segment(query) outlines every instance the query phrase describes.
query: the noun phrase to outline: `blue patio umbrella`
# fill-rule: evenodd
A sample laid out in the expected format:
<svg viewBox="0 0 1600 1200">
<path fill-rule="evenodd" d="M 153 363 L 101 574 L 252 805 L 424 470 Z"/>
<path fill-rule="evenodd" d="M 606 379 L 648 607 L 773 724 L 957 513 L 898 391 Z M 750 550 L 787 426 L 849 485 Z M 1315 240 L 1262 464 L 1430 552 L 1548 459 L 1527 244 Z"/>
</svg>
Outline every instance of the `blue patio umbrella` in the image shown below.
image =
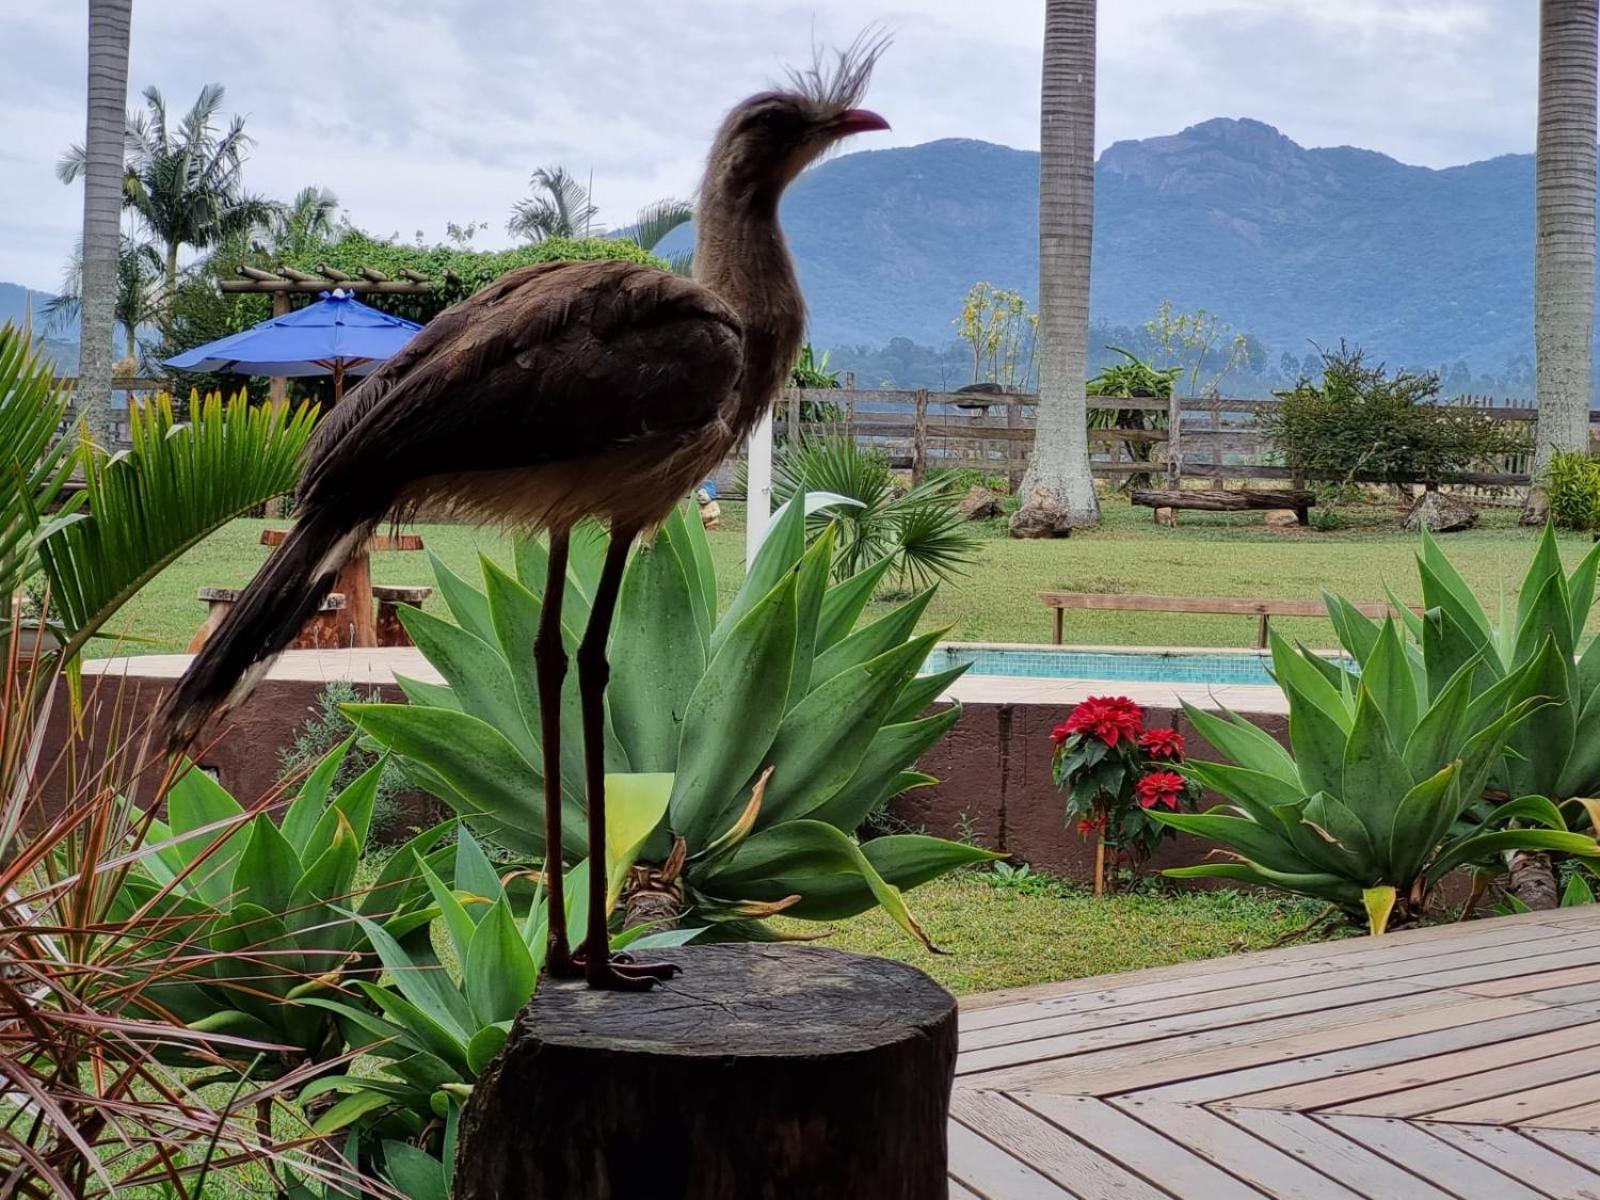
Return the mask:
<svg viewBox="0 0 1600 1200">
<path fill-rule="evenodd" d="M 368 373 L 405 346 L 423 326 L 366 306 L 342 290 L 334 290 L 303 309 L 269 319 L 245 331 L 205 344 L 163 361 L 167 366 L 190 371 L 220 371 L 280 377 L 295 377 L 325 374 L 334 375 L 336 403 L 342 396 L 344 375 Z"/>
</svg>

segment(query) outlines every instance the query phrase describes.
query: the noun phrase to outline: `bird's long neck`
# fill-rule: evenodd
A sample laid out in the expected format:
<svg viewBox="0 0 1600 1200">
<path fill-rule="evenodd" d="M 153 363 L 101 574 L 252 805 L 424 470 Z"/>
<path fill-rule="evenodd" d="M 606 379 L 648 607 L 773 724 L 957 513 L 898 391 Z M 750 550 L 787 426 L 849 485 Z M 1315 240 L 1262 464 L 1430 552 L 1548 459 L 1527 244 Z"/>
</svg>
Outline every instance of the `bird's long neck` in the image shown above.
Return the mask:
<svg viewBox="0 0 1600 1200">
<path fill-rule="evenodd" d="M 729 414 L 737 436 L 741 438 L 760 419 L 788 379 L 805 334 L 805 305 L 777 214 L 777 196 L 735 192 L 708 179 L 697 213 L 695 276 L 735 310 L 743 325 L 743 372 L 736 413 Z"/>
</svg>

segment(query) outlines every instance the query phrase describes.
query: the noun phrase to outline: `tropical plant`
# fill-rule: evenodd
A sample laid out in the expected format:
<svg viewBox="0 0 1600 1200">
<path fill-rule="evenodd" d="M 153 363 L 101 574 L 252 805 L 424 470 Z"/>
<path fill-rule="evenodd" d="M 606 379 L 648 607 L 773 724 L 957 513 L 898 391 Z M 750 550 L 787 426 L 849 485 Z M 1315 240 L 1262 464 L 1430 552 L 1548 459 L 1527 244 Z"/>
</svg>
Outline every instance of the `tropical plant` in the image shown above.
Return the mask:
<svg viewBox="0 0 1600 1200">
<path fill-rule="evenodd" d="M 159 394 L 146 404 L 131 403 L 128 411 L 131 451 L 110 457 L 97 447 L 84 444 L 76 460 L 83 477 L 85 504 L 75 520 L 59 523 L 39 542 L 39 556 L 50 585 L 53 615 L 68 635 L 63 655 L 73 657 L 145 583 L 211 532 L 269 498 L 292 490 L 298 475 L 300 456 L 315 425 L 316 407 L 251 406 L 242 391 L 225 403 L 219 395 L 190 399 L 188 424 L 177 423 L 170 396 Z"/>
<path fill-rule="evenodd" d="M 303 187 L 289 202 L 277 206 L 269 213 L 266 228 L 272 254 L 279 259 L 314 253 L 332 239 L 336 231 L 335 219 L 339 206 L 339 198 L 330 189 L 314 185 Z"/>
<path fill-rule="evenodd" d="M 1033 383 L 1038 340 L 1038 315 L 1030 310 L 1026 298 L 1019 292 L 997 288 L 986 282 L 977 282 L 968 291 L 961 313 L 955 321 L 959 336 L 970 348 L 972 357 L 972 383 L 992 383 L 1008 391 L 1026 391 Z"/>
<path fill-rule="evenodd" d="M 1384 366 L 1368 367 L 1361 350 L 1341 345 L 1337 351 L 1324 352 L 1322 381 L 1301 380 L 1294 389 L 1280 394 L 1280 405 L 1257 416 L 1258 426 L 1273 443 L 1277 454 L 1294 475 L 1348 486 L 1361 481 L 1397 483 L 1438 482 L 1499 456 L 1526 450 L 1522 435 L 1512 428 L 1513 423 L 1436 403 L 1441 384 L 1437 375 L 1400 370 L 1390 375 Z"/>
<path fill-rule="evenodd" d="M 323 1135 L 357 1126 L 367 1147 L 362 1160 L 376 1162 L 383 1177 L 411 1200 L 448 1200 L 460 1103 L 509 1035 L 513 1020 L 535 991 L 546 951 L 546 908 L 542 889 L 520 902 L 501 880 L 478 843 L 463 828 L 458 831 L 451 882 L 419 856 L 412 867 L 433 900 L 428 913 L 442 928 L 455 971 L 447 970 L 425 939 L 398 939 L 368 918 L 357 918 L 387 971 L 386 982 L 358 981 L 366 1005 L 324 996 L 313 1006 L 339 1019 L 351 1044 L 378 1063 L 378 1070 L 325 1075 L 302 1092 L 302 1103 L 334 1094 L 339 1099 L 318 1118 L 314 1128 Z M 616 801 L 621 820 L 610 820 L 608 870 L 618 886 L 611 893 L 613 905 L 641 839 L 663 815 L 671 785 L 670 776 L 610 776 L 607 800 Z M 614 946 L 636 950 L 682 945 L 701 932 L 695 928 L 654 932 L 641 924 L 618 934 Z M 569 923 L 581 929 L 587 918 L 588 860 L 568 873 L 564 889 Z"/>
<path fill-rule="evenodd" d="M 38 569 L 37 551 L 40 540 L 55 530 L 62 518 L 49 515 L 63 502 L 74 463 L 71 444 L 57 435 L 68 413 L 71 391 L 56 386 L 53 363 L 37 355 L 29 338 L 8 323 L 0 327 L 0 597 L 8 601 Z M 0 631 L 9 630 L 12 618 L 8 608 L 0 608 Z"/>
<path fill-rule="evenodd" d="M 366 934 L 375 928 L 396 939 L 426 925 L 431 914 L 415 910 L 428 891 L 415 866 L 419 861 L 436 870 L 450 870 L 456 848 L 429 851 L 454 821 L 421 833 L 389 859 L 371 883 L 357 887 L 357 867 L 365 846 L 383 763 L 376 763 L 338 792 L 332 785 L 350 748 L 348 741 L 319 762 L 274 821 L 281 797 L 272 793 L 247 809 L 202 770 L 185 768 L 166 793 L 167 822 L 146 818 L 147 840 L 157 849 L 130 872 L 114 904 L 113 912 L 130 920 L 141 916 L 176 931 L 207 960 L 206 978 L 182 977 L 147 989 L 149 1007 L 180 1018 L 192 1029 L 244 1038 L 280 1047 L 274 1055 L 249 1069 L 270 1075 L 337 1056 L 344 1044 L 329 1013 L 299 1002 L 309 997 L 339 996 L 378 967 Z"/>
<path fill-rule="evenodd" d="M 1544 493 L 1550 521 L 1557 527 L 1591 533 L 1600 530 L 1600 462 L 1582 451 L 1572 452 L 1557 451 L 1550 455 L 1549 465 L 1544 478 Z"/>
<path fill-rule="evenodd" d="M 1234 332 L 1231 325 L 1215 314 L 1200 308 L 1191 313 L 1179 311 L 1170 300 L 1163 300 L 1153 318 L 1144 324 L 1144 333 L 1160 358 L 1168 360 L 1162 370 L 1175 370 L 1175 379 L 1187 379 L 1186 393 L 1191 396 L 1214 394 L 1224 379 L 1240 364 L 1248 361 L 1252 340 L 1244 334 Z"/>
<path fill-rule="evenodd" d="M 92 0 L 89 6 L 86 137 L 77 168 L 84 178 L 83 216 L 80 238 L 83 272 L 81 291 L 86 300 L 81 314 L 78 399 L 79 415 L 92 437 L 109 446 L 112 434 L 111 391 L 124 166 L 123 126 L 126 101 L 132 0 Z"/>
<path fill-rule="evenodd" d="M 1587 449 L 1593 348 L 1596 245 L 1596 161 L 1597 39 L 1600 35 L 1600 13 L 1584 0 L 1545 0 L 1541 5 L 1535 203 L 1534 307 L 1537 419 L 1534 472 L 1535 483 L 1545 474 L 1554 451 L 1581 452 Z M 1529 491 L 1527 518 L 1542 520 L 1542 502 L 1537 485 Z"/>
<path fill-rule="evenodd" d="M 1062 508 L 1073 525 L 1093 525 L 1099 522 L 1100 508 L 1093 481 L 1087 437 L 1086 378 L 1093 215 L 1096 40 L 1096 0 L 1046 0 L 1041 110 L 1039 395 L 1035 442 L 1020 492 L 1025 499 L 1043 487 Z"/>
<path fill-rule="evenodd" d="M 962 669 L 923 676 L 915 673 L 939 634 L 911 636 L 931 590 L 859 630 L 856 621 L 891 564 L 885 559 L 830 587 L 833 536 L 826 532 L 807 550 L 802 507 L 790 504 L 775 520 L 740 589 L 719 619 L 715 575 L 703 529 L 688 508 L 675 511 L 651 544 L 635 550 L 624 579 L 612 640 L 606 747 L 608 770 L 674 773 L 668 816 L 648 835 L 624 897 L 635 911 L 667 905 L 692 923 L 713 925 L 718 936 L 775 937 L 759 920 L 779 912 L 806 920 L 836 920 L 881 904 L 908 932 L 923 938 L 899 891 L 988 856 L 983 850 L 922 836 L 885 837 L 860 845 L 850 834 L 889 797 L 933 781 L 913 764 L 959 717 L 958 706 L 922 715 Z M 545 854 L 538 705 L 532 645 L 548 568 L 541 543 L 517 544 L 514 575 L 485 559 L 481 592 L 435 560 L 439 589 L 456 623 L 413 609 L 401 619 L 445 684 L 399 679 L 410 705 L 352 705 L 348 712 L 364 732 L 396 754 L 420 785 L 450 804 L 480 836 L 528 858 Z M 598 526 L 576 529 L 570 549 L 566 638 L 575 649 L 608 541 Z M 582 739 L 567 736 L 562 745 L 565 848 L 574 859 L 584 855 Z M 569 731 L 581 728 L 576 681 L 568 674 L 562 720 Z"/>
<path fill-rule="evenodd" d="M 529 185 L 534 194 L 515 203 L 506 227 L 509 234 L 532 242 L 539 242 L 555 238 L 588 237 L 598 208 L 591 202 L 588 191 L 564 166 L 548 166 L 536 169 L 532 174 Z"/>
<path fill-rule="evenodd" d="M 191 109 L 172 128 L 164 96 L 153 86 L 144 89 L 145 112 L 127 116 L 125 140 L 126 167 L 123 182 L 123 201 L 163 250 L 163 295 L 170 296 L 177 284 L 179 252 L 183 248 L 206 249 L 234 232 L 245 231 L 270 221 L 276 206 L 243 191 L 242 168 L 251 140 L 244 132 L 244 117 L 235 114 L 220 135 L 214 125 L 226 92 L 220 83 L 205 84 Z M 71 182 L 84 172 L 87 159 L 83 146 L 72 146 L 59 162 L 56 171 L 63 182 Z"/>
<path fill-rule="evenodd" d="M 1182 375 L 1182 366 L 1157 368 L 1127 350 L 1113 346 L 1108 348 L 1124 360 L 1105 365 L 1087 384 L 1087 394 L 1092 398 L 1136 398 L 1170 399 L 1175 382 Z M 1122 429 L 1143 432 L 1165 429 L 1168 423 L 1167 412 L 1130 408 L 1112 408 L 1095 406 L 1088 410 L 1088 424 L 1090 429 Z M 1153 442 L 1136 436 L 1123 444 L 1130 457 L 1137 462 L 1152 461 Z M 1130 475 L 1126 483 L 1130 487 L 1148 486 L 1149 475 Z"/>
<path fill-rule="evenodd" d="M 114 311 L 114 323 L 121 328 L 129 362 L 137 362 L 139 346 L 138 331 L 156 319 L 159 309 L 156 300 L 156 291 L 161 271 L 160 258 L 154 246 L 123 234 L 117 260 Z M 81 243 L 69 261 L 59 293 L 44 306 L 49 328 L 57 330 L 80 324 L 82 314 L 82 283 L 83 263 Z"/>
<path fill-rule="evenodd" d="M 1053 732 L 1052 776 L 1065 795 L 1065 814 L 1069 825 L 1075 823 L 1079 836 L 1096 838 L 1095 894 L 1104 891 L 1105 865 L 1100 847 L 1111 849 L 1132 870 L 1137 872 L 1163 838 L 1174 836 L 1171 828 L 1152 819 L 1151 810 L 1159 806 L 1175 811 L 1193 808 L 1199 787 L 1177 772 L 1185 760 L 1185 739 L 1176 729 L 1144 726 L 1144 711 L 1129 698 L 1097 696 L 1084 699 Z"/>
<path fill-rule="evenodd" d="M 343 711 L 344 705 L 381 699 L 377 688 L 364 693 L 348 680 L 332 680 L 317 695 L 311 713 L 295 733 L 292 742 L 279 748 L 279 784 L 291 785 L 317 766 L 328 754 L 351 739 L 358 731 Z M 414 791 L 402 769 L 391 758 L 372 752 L 359 744 L 349 746 L 331 786 L 340 791 L 375 764 L 381 762 L 371 824 L 371 842 L 384 843 L 391 841 L 403 812 L 400 797 Z"/>
<path fill-rule="evenodd" d="M 158 855 L 148 827 L 122 798 L 132 788 L 151 785 L 134 770 L 136 736 L 127 736 L 108 719 L 97 728 L 114 732 L 93 748 L 74 732 L 46 751 L 48 712 L 64 678 L 59 666 L 0 655 L 0 935 L 5 964 L 0 974 L 0 1073 L 6 1080 L 7 1101 L 0 1119 L 0 1171 L 6 1195 L 32 1198 L 122 1196 L 142 1186 L 163 1186 L 171 1197 L 208 1196 L 207 1180 L 242 1166 L 287 1162 L 316 1179 L 350 1178 L 299 1147 L 280 1143 L 252 1114 L 271 1113 L 285 1093 L 307 1081 L 308 1071 L 290 1071 L 267 1083 L 248 1084 L 237 1065 L 267 1061 L 277 1052 L 269 1043 L 186 1025 L 155 999 L 178 978 L 209 978 L 216 960 L 189 938 L 186 923 L 167 921 L 151 912 L 171 899 L 170 889 L 151 888 L 149 907 L 130 908 L 127 888 Z M 201 1073 L 173 1072 L 164 1065 L 179 1057 Z M 103 699 L 92 689 L 85 704 L 96 711 Z"/>
<path fill-rule="evenodd" d="M 1231 811 L 1184 814 L 1151 810 L 1155 820 L 1226 846 L 1239 861 L 1170 869 L 1174 877 L 1218 877 L 1288 890 L 1329 901 L 1355 916 L 1365 915 L 1374 934 L 1396 921 L 1421 920 L 1440 880 L 1456 867 L 1495 868 L 1510 850 L 1554 850 L 1588 857 L 1600 853 L 1593 836 L 1571 832 L 1558 804 L 1520 787 L 1504 802 L 1485 800 L 1485 790 L 1508 775 L 1521 778 L 1536 758 L 1571 736 L 1572 708 L 1562 702 L 1571 658 L 1552 633 L 1530 640 L 1492 686 L 1478 690 L 1474 679 L 1498 667 L 1483 651 L 1468 651 L 1449 670 L 1441 657 L 1426 664 L 1390 618 L 1379 626 L 1342 601 L 1330 600 L 1330 612 L 1345 644 L 1362 646 L 1360 674 L 1273 635 L 1273 671 L 1289 702 L 1290 751 L 1242 716 L 1204 712 L 1186 703 L 1185 711 L 1199 733 L 1227 759 L 1222 764 L 1188 760 L 1182 772 L 1225 798 Z M 1424 630 L 1445 627 L 1447 608 L 1420 617 Z M 1450 595 L 1448 607 L 1459 610 L 1459 596 Z"/>
<path fill-rule="evenodd" d="M 974 557 L 978 542 L 958 508 L 961 494 L 950 477 L 934 477 L 903 493 L 882 454 L 860 448 L 848 434 L 805 437 L 777 448 L 773 465 L 773 497 L 785 504 L 803 489 L 846 497 L 856 504 L 815 512 L 807 521 L 809 539 L 814 540 L 830 527 L 837 529 L 833 576 L 841 581 L 884 559 L 900 587 L 924 588 L 957 575 Z"/>
</svg>

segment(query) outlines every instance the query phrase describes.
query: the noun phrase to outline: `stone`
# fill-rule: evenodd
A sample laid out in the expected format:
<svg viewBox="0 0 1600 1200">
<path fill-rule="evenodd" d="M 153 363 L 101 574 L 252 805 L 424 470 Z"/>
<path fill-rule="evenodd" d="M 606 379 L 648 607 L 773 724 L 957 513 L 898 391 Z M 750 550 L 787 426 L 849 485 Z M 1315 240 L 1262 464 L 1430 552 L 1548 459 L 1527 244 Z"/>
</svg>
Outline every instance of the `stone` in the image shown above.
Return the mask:
<svg viewBox="0 0 1600 1200">
<path fill-rule="evenodd" d="M 1458 532 L 1474 528 L 1480 515 L 1473 505 L 1455 496 L 1436 491 L 1425 491 L 1414 504 L 1404 520 L 1404 529 L 1414 532 L 1424 529 L 1432 533 Z"/>
<path fill-rule="evenodd" d="M 1298 513 L 1292 509 L 1276 509 L 1267 511 L 1264 522 L 1269 526 L 1278 527 L 1287 527 L 1299 525 Z"/>
<path fill-rule="evenodd" d="M 1001 499 L 997 494 L 982 485 L 974 484 L 958 505 L 958 510 L 966 521 L 987 519 L 999 516 L 1001 512 Z"/>
<path fill-rule="evenodd" d="M 1071 524 L 1066 510 L 1059 505 L 1047 488 L 1039 487 L 1034 490 L 1024 505 L 1013 514 L 1009 524 L 1009 534 L 1015 538 L 1049 538 L 1070 536 Z"/>
</svg>

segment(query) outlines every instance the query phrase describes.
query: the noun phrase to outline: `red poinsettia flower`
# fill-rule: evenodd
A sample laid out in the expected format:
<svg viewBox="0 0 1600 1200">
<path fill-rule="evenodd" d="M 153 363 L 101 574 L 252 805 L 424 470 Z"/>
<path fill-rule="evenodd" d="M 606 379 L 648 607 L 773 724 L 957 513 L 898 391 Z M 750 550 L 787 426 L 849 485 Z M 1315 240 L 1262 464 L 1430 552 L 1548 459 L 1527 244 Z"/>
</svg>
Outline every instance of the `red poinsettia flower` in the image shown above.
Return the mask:
<svg viewBox="0 0 1600 1200">
<path fill-rule="evenodd" d="M 1139 706 L 1126 697 L 1090 697 L 1076 706 L 1065 723 L 1057 727 L 1053 735 L 1057 741 L 1064 740 L 1060 735 L 1064 729 L 1066 735 L 1082 733 L 1096 737 L 1109 747 L 1113 747 L 1121 740 L 1135 741 L 1143 731 L 1142 721 L 1143 713 Z"/>
<path fill-rule="evenodd" d="M 1080 835 L 1085 836 L 1107 828 L 1109 824 L 1109 814 L 1101 813 L 1099 814 L 1081 818 L 1078 822 L 1077 828 Z"/>
<path fill-rule="evenodd" d="M 1074 732 L 1067 723 L 1062 723 L 1055 726 L 1052 731 L 1051 737 L 1053 742 L 1057 744 L 1065 741 Z"/>
<path fill-rule="evenodd" d="M 1138 739 L 1138 745 L 1152 758 L 1181 761 L 1185 754 L 1185 744 L 1183 736 L 1175 729 L 1167 728 L 1152 728 L 1145 731 Z"/>
<path fill-rule="evenodd" d="M 1186 789 L 1186 782 L 1183 776 L 1173 772 L 1154 772 L 1142 777 L 1135 786 L 1136 797 L 1143 808 L 1148 809 L 1161 804 L 1175 811 L 1179 808 L 1179 802 Z"/>
</svg>

